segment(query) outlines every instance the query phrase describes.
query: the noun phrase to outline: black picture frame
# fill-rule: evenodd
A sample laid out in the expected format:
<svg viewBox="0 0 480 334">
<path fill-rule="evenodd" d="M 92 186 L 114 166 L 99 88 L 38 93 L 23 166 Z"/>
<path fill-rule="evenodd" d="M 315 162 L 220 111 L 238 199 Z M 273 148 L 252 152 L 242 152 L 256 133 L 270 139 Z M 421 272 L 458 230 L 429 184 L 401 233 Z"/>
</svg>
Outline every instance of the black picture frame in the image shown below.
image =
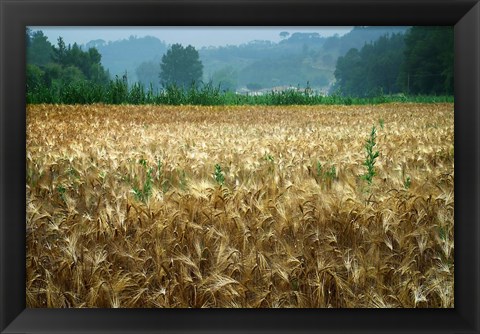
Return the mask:
<svg viewBox="0 0 480 334">
<path fill-rule="evenodd" d="M 0 186 L 0 329 L 2 333 L 255 333 L 480 333 L 479 283 L 480 269 L 479 263 L 480 245 L 479 223 L 480 129 L 480 5 L 477 0 L 336 0 L 321 1 L 305 0 L 176 0 L 103 0 L 99 1 L 79 0 L 70 1 L 50 0 L 0 0 L 0 76 Z M 106 26 L 127 25 L 131 26 L 184 25 L 234 26 L 241 25 L 255 26 L 402 25 L 455 25 L 455 200 L 455 309 L 292 309 L 214 309 L 198 310 L 174 309 L 25 309 L 25 221 L 26 217 L 25 162 L 26 143 L 25 132 L 25 26 L 56 26 L 79 25 Z"/>
</svg>

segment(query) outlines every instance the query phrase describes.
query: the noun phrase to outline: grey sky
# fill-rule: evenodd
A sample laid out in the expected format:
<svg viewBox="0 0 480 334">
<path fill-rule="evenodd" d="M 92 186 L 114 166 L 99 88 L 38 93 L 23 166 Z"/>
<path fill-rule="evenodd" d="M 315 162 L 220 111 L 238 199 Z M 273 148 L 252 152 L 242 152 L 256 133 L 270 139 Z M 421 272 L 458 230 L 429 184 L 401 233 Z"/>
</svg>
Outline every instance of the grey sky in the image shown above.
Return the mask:
<svg viewBox="0 0 480 334">
<path fill-rule="evenodd" d="M 168 44 L 179 43 L 186 45 L 190 44 L 197 48 L 208 46 L 231 45 L 237 45 L 255 40 L 269 40 L 275 42 L 281 41 L 279 33 L 283 31 L 287 31 L 291 34 L 295 32 L 316 32 L 323 36 L 330 36 L 336 34 L 342 35 L 350 31 L 353 27 L 67 27 L 31 26 L 31 30 L 42 30 L 52 44 L 56 44 L 58 36 L 62 36 L 66 44 L 84 44 L 92 40 L 98 39 L 102 39 L 106 41 L 113 41 L 127 38 L 133 35 L 138 37 L 149 36 L 153 36 L 158 38 Z"/>
</svg>

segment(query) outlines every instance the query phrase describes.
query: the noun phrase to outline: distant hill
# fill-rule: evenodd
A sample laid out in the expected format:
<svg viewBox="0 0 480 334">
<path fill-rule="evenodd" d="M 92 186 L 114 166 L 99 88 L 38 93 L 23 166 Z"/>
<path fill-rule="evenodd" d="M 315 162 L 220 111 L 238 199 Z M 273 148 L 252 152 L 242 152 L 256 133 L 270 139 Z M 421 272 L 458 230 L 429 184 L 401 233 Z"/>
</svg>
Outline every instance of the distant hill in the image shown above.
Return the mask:
<svg viewBox="0 0 480 334">
<path fill-rule="evenodd" d="M 109 42 L 102 40 L 95 40 L 88 42 L 85 46 L 86 50 L 90 47 L 94 47 L 99 51 L 102 56 L 102 63 L 104 67 L 108 69 L 113 78 L 115 75 L 122 76 L 126 71 L 130 82 L 137 81 L 136 72 L 137 67 L 143 62 L 158 59 L 158 64 L 160 57 L 168 50 L 168 45 L 162 41 L 155 37 L 148 36 L 139 38 L 131 35 L 128 39 Z"/>
<path fill-rule="evenodd" d="M 212 80 L 216 84 L 220 84 L 229 89 L 237 89 L 250 84 L 257 84 L 263 88 L 267 88 L 289 85 L 305 87 L 308 81 L 312 88 L 325 89 L 332 83 L 337 58 L 344 55 L 352 48 L 361 48 L 365 44 L 373 41 L 386 34 L 399 33 L 405 33 L 408 27 L 363 27 L 356 27 L 346 34 L 342 36 L 323 37 L 316 33 L 284 33 L 284 39 L 277 43 L 257 40 L 237 46 L 208 47 L 199 49 L 200 58 L 204 66 L 204 81 Z M 151 82 L 155 89 L 160 88 L 158 79 L 161 57 L 168 50 L 168 45 L 157 38 L 148 36 L 139 38 L 133 36 L 128 39 L 108 43 L 102 40 L 95 40 L 88 43 L 86 47 L 95 46 L 102 55 L 102 64 L 109 70 L 112 75 L 122 75 L 127 71 L 130 82 L 140 81 L 148 86 Z"/>
<path fill-rule="evenodd" d="M 371 42 L 386 34 L 399 33 L 405 33 L 408 27 L 355 27 L 352 31 L 342 36 L 334 36 L 326 38 L 314 33 L 294 33 L 278 43 L 266 41 L 254 41 L 250 43 L 238 46 L 231 46 L 216 48 L 200 49 L 200 55 L 204 65 L 204 74 L 206 78 L 215 77 L 215 73 L 223 68 L 232 67 L 237 71 L 237 86 L 243 87 L 250 83 L 256 83 L 265 88 L 288 85 L 305 87 L 308 81 L 310 86 L 315 88 L 324 89 L 330 85 L 334 78 L 334 72 L 337 58 L 344 55 L 352 48 L 360 48 L 367 43 Z"/>
</svg>

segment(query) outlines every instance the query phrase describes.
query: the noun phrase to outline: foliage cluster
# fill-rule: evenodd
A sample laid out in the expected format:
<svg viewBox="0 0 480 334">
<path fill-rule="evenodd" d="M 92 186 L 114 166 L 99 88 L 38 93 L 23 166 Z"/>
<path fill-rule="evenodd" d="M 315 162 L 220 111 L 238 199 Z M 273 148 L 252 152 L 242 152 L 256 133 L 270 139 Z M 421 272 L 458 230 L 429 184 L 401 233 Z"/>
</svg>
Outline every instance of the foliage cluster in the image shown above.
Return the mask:
<svg viewBox="0 0 480 334">
<path fill-rule="evenodd" d="M 143 85 L 136 83 L 130 86 L 126 75 L 120 78 L 116 75 L 115 79 L 109 81 L 107 85 L 94 84 L 83 81 L 70 83 L 57 87 L 40 86 L 32 91 L 27 91 L 27 104 L 34 104 L 48 103 L 53 104 L 93 104 L 97 103 L 112 104 L 129 104 L 142 105 L 146 104 L 161 105 L 301 105 L 363 105 L 401 102 L 424 103 L 436 103 L 453 102 L 453 96 L 430 96 L 424 95 L 408 96 L 401 94 L 366 97 L 350 97 L 337 94 L 331 95 L 312 94 L 307 89 L 300 90 L 273 91 L 263 94 L 238 94 L 231 91 L 223 91 L 220 86 L 214 86 L 211 82 L 194 84 L 186 89 L 174 84 L 166 86 L 163 90 L 157 91 L 151 86 L 146 90 Z"/>
<path fill-rule="evenodd" d="M 405 35 L 401 34 L 386 35 L 371 43 L 366 44 L 360 49 L 352 48 L 345 55 L 338 58 L 335 71 L 336 82 L 334 90 L 346 96 L 356 96 L 361 97 L 400 93 L 418 95 L 453 95 L 454 58 L 453 27 L 449 26 L 423 27 L 418 26 L 409 28 Z"/>
<path fill-rule="evenodd" d="M 397 83 L 398 74 L 403 60 L 404 40 L 404 34 L 395 34 L 391 36 L 382 36 L 376 41 L 370 44 L 366 44 L 360 51 L 355 48 L 350 49 L 344 56 L 338 58 L 335 71 L 336 85 L 334 89 L 346 96 L 376 96 L 384 94 L 393 94 L 403 92 L 401 88 Z"/>
<path fill-rule="evenodd" d="M 90 100 L 90 97 L 83 97 L 82 94 L 90 95 L 95 93 L 96 88 L 93 89 L 88 86 L 100 87 L 99 86 L 105 87 L 110 82 L 109 73 L 105 70 L 101 64 L 101 54 L 94 48 L 90 48 L 85 52 L 75 43 L 67 46 L 61 37 L 58 38 L 58 42 L 56 46 L 52 45 L 42 31 L 37 31 L 33 32 L 27 28 L 26 33 L 27 57 L 27 65 L 26 69 L 27 79 L 26 85 L 27 95 L 27 101 L 29 100 L 28 95 L 33 96 L 45 102 L 53 102 L 57 99 L 61 101 L 74 101 L 81 104 L 83 100 Z"/>
<path fill-rule="evenodd" d="M 198 51 L 191 45 L 184 47 L 180 44 L 173 44 L 162 57 L 162 60 L 160 64 L 160 80 L 163 87 L 171 86 L 174 85 L 183 89 L 185 89 L 201 81 L 203 76 L 203 65 L 199 58 Z"/>
<path fill-rule="evenodd" d="M 370 27 L 355 27 L 345 35 L 325 37 L 315 33 L 291 33 L 282 34 L 282 40 L 278 43 L 263 41 L 254 41 L 240 45 L 232 45 L 213 47 L 203 47 L 198 50 L 200 58 L 203 64 L 203 81 L 211 81 L 222 90 L 228 90 L 233 91 L 237 88 L 245 87 L 250 83 L 256 83 L 265 88 L 271 88 L 286 85 L 297 85 L 309 81 L 314 88 L 327 88 L 328 83 L 334 78 L 333 73 L 337 56 L 343 56 L 351 48 L 360 48 L 364 45 L 388 33 L 404 33 L 409 27 Z M 122 75 L 126 69 L 132 81 L 141 83 L 146 87 L 153 85 L 154 89 L 160 88 L 159 77 L 161 57 L 167 51 L 167 46 L 154 37 L 132 38 L 125 40 L 102 45 L 94 44 L 102 54 L 103 62 L 113 75 Z"/>
<path fill-rule="evenodd" d="M 132 190 L 134 194 L 136 199 L 145 202 L 148 200 L 152 193 L 153 181 L 153 176 L 152 174 L 154 169 L 147 166 L 147 161 L 144 159 L 139 159 L 139 163 L 144 169 L 142 174 L 146 174 L 144 178 L 142 186 L 135 184 Z M 134 180 L 138 183 L 140 181 Z"/>
<path fill-rule="evenodd" d="M 278 44 L 266 41 L 254 41 L 240 45 L 230 45 L 212 48 L 203 48 L 198 51 L 204 65 L 205 80 L 212 80 L 215 85 L 221 84 L 221 80 L 216 80 L 227 70 L 235 75 L 229 76 L 229 83 L 239 88 L 244 87 L 250 83 L 256 83 L 265 88 L 272 88 L 280 86 L 298 85 L 309 81 L 314 88 L 327 88 L 330 81 L 334 79 L 333 73 L 335 69 L 336 58 L 343 56 L 350 48 L 361 48 L 364 44 L 375 40 L 386 33 L 404 33 L 409 27 L 354 27 L 350 32 L 340 36 L 336 35 L 327 37 L 314 33 L 291 33 L 283 34 L 282 39 Z"/>
<path fill-rule="evenodd" d="M 366 180 L 369 185 L 371 185 L 373 178 L 376 174 L 374 165 L 379 155 L 379 151 L 374 151 L 376 144 L 376 127 L 373 125 L 370 135 L 365 144 L 366 156 L 365 160 L 363 164 L 367 169 L 366 173 L 362 175 L 362 179 Z"/>
<path fill-rule="evenodd" d="M 421 101 L 424 96 L 434 96 L 426 101 L 452 101 L 453 89 L 453 32 L 451 27 L 411 27 L 404 36 L 404 30 L 392 29 L 400 33 L 384 36 L 363 46 L 360 51 L 352 47 L 345 55 L 338 58 L 335 71 L 336 83 L 332 90 L 333 95 L 326 96 L 311 93 L 310 85 L 325 88 L 331 79 L 334 60 L 339 55 L 344 55 L 339 50 L 346 45 L 357 45 L 359 40 L 365 41 L 368 36 L 377 38 L 381 30 L 370 27 L 355 27 L 351 32 L 340 38 L 335 37 L 327 38 L 305 34 L 293 34 L 279 44 L 258 42 L 243 46 L 219 48 L 216 52 L 231 57 L 234 50 L 240 58 L 252 47 L 255 51 L 254 62 L 250 64 L 245 63 L 241 70 L 232 65 L 209 69 L 209 83 L 202 82 L 204 65 L 200 58 L 207 57 L 213 51 L 204 49 L 199 52 L 191 46 L 173 45 L 161 56 L 160 52 L 154 60 L 143 62 L 127 77 L 127 71 L 116 75 L 112 80 L 100 61 L 102 57 L 96 47 L 115 50 L 119 45 L 98 40 L 87 44 L 89 48 L 86 52 L 76 44 L 66 46 L 61 36 L 56 46 L 51 45 L 41 31 L 26 31 L 27 54 L 27 103 L 59 103 L 74 104 L 97 103 L 120 104 L 181 104 L 214 105 L 256 104 L 262 105 L 317 104 L 356 104 L 401 101 Z M 159 51 L 164 53 L 164 45 L 154 38 L 132 38 L 118 43 L 122 44 L 144 45 L 150 41 Z M 278 47 L 289 51 L 273 60 L 264 56 Z M 235 94 L 235 90 L 241 85 L 245 85 L 255 93 L 251 96 Z M 305 89 L 286 89 L 291 83 L 308 81 Z M 258 91 L 263 87 L 277 87 L 270 93 Z M 333 49 L 333 55 L 319 52 L 326 47 Z M 279 75 L 272 76 L 273 71 Z M 325 62 L 333 63 L 327 66 Z"/>
</svg>

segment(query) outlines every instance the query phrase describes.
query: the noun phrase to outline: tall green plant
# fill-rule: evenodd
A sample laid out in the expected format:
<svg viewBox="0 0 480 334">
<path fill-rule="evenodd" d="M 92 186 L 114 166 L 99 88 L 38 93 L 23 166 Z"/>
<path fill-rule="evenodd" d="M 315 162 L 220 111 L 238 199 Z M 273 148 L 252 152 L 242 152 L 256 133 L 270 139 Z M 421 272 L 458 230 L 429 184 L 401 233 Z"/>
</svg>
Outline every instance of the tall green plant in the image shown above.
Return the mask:
<svg viewBox="0 0 480 334">
<path fill-rule="evenodd" d="M 374 166 L 377 159 L 379 155 L 379 151 L 375 151 L 374 148 L 376 145 L 376 128 L 377 127 L 373 126 L 369 137 L 366 141 L 365 146 L 366 154 L 366 158 L 363 164 L 367 169 L 366 173 L 361 178 L 368 182 L 369 186 L 372 182 L 373 178 L 376 174 Z"/>
<path fill-rule="evenodd" d="M 215 165 L 214 177 L 216 181 L 218 184 L 223 185 L 225 181 L 224 174 L 220 165 L 218 164 Z"/>
</svg>

